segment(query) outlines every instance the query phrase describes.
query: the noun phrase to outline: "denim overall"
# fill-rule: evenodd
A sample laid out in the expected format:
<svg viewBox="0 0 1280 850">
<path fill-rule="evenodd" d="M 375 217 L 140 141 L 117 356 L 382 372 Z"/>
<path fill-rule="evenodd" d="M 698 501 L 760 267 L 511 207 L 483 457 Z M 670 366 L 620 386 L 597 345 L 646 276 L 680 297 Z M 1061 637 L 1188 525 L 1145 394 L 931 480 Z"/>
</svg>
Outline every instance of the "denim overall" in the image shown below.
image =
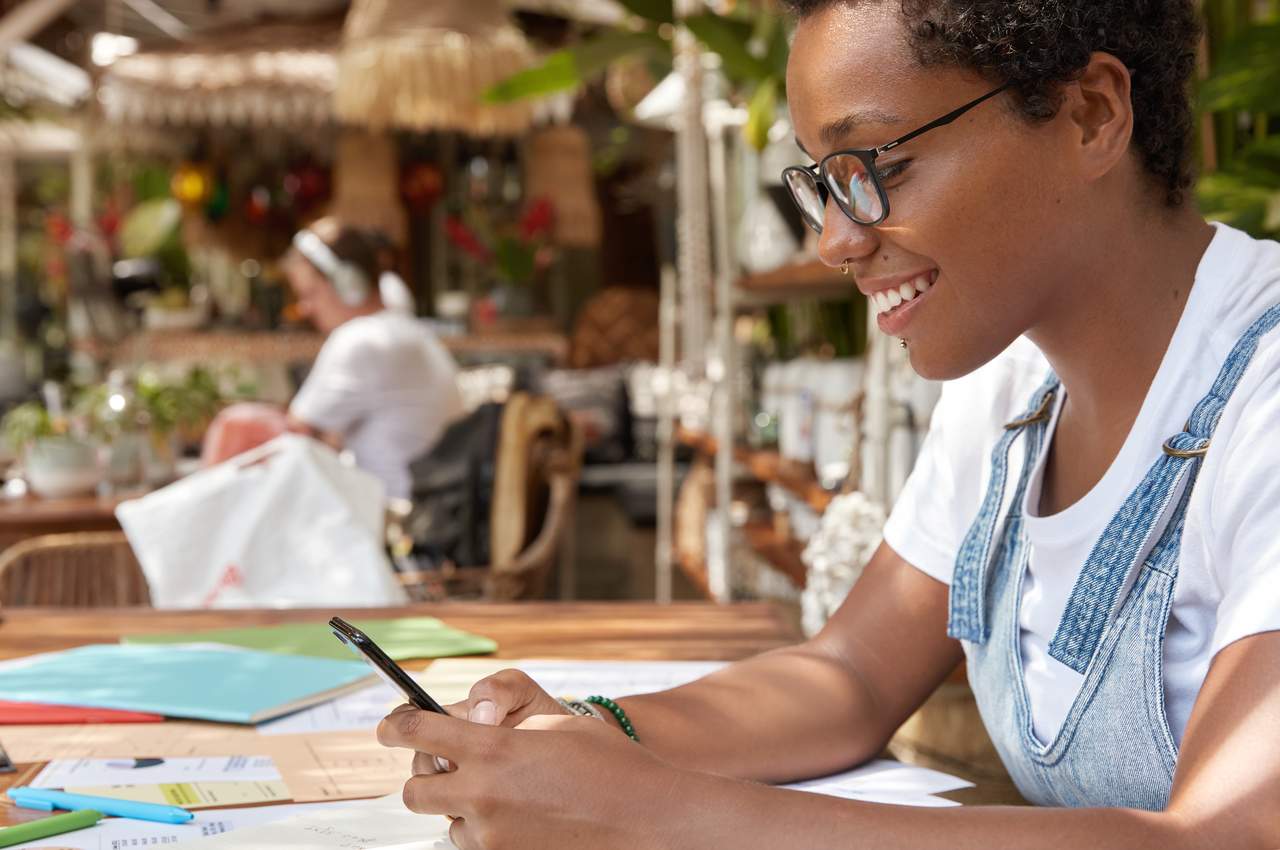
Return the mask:
<svg viewBox="0 0 1280 850">
<path fill-rule="evenodd" d="M 1106 527 L 1084 565 L 1050 645 L 1050 656 L 1085 676 L 1082 686 L 1056 738 L 1042 744 L 1034 734 L 1021 657 L 1019 609 L 1029 550 L 1022 526 L 1022 501 L 1046 438 L 1058 380 L 1052 373 L 1034 395 L 1025 414 L 1008 426 L 993 452 L 990 482 L 978 515 L 960 547 L 950 592 L 949 635 L 964 642 L 969 677 L 984 724 L 1015 784 L 1026 799 L 1039 805 L 1164 809 L 1169 799 L 1178 750 L 1169 726 L 1164 703 L 1163 643 L 1176 583 L 1186 508 L 1205 453 L 1227 402 L 1255 354 L 1259 339 L 1280 323 L 1279 304 L 1254 323 L 1235 346 L 1209 392 L 1195 407 L 1184 429 L 1164 443 L 1163 452 Z M 1020 436 L 1025 442 L 1025 457 L 1008 514 L 1000 516 L 1009 474 L 1009 450 Z"/>
</svg>

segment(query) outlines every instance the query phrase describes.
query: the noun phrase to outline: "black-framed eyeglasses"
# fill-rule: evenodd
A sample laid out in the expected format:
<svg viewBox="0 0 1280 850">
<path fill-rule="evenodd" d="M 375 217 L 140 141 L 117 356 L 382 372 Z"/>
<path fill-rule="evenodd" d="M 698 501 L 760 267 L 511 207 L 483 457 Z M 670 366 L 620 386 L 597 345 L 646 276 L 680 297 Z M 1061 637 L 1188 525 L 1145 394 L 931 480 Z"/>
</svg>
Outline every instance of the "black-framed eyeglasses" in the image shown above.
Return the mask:
<svg viewBox="0 0 1280 850">
<path fill-rule="evenodd" d="M 1005 84 L 934 120 L 882 146 L 872 149 L 850 149 L 833 152 L 813 166 L 790 166 L 782 171 L 782 178 L 806 223 L 818 233 L 822 233 L 826 206 L 829 197 L 834 197 L 840 209 L 854 222 L 869 226 L 881 224 L 889 216 L 889 200 L 875 164 L 879 156 L 933 129 L 951 123 L 970 110 L 1007 89 L 1010 84 Z"/>
</svg>

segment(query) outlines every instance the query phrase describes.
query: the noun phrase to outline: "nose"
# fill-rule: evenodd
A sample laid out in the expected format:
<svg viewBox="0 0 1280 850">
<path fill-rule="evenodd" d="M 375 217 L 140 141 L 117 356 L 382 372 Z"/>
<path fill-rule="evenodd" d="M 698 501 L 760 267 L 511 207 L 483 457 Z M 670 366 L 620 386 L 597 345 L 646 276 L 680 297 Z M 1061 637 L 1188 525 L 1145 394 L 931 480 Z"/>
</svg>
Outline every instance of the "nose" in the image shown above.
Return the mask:
<svg viewBox="0 0 1280 850">
<path fill-rule="evenodd" d="M 826 265 L 837 268 L 846 261 L 854 261 L 873 254 L 879 248 L 880 236 L 876 227 L 856 223 L 843 212 L 834 199 L 829 198 L 824 213 L 823 229 L 819 241 L 819 256 Z"/>
</svg>

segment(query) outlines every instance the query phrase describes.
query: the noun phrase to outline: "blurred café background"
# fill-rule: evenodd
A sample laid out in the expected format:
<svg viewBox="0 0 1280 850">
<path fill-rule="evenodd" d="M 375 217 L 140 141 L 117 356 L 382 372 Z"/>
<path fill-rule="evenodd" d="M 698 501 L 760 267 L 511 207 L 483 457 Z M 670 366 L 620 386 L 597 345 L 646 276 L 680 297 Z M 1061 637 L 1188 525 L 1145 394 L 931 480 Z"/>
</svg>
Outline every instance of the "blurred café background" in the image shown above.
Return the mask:
<svg viewBox="0 0 1280 850">
<path fill-rule="evenodd" d="M 783 86 L 789 23 L 769 0 L 431 0 L 6 0 L 0 3 L 0 365 L 4 480 L 0 511 L 0 604 L 171 604 L 166 578 L 216 569 L 200 559 L 229 540 L 250 551 L 246 523 L 259 522 L 313 573 L 315 592 L 240 600 L 260 606 L 325 602 L 326 567 L 305 553 L 327 516 L 377 536 L 371 572 L 342 580 L 395 584 L 382 601 L 476 599 L 773 600 L 812 633 L 851 586 L 913 461 L 939 389 L 915 377 L 894 342 L 869 331 L 867 304 L 847 278 L 817 262 L 815 242 L 779 183 L 782 168 L 806 161 L 791 139 Z M 423 402 L 447 421 L 412 447 L 408 491 L 358 497 L 312 448 L 288 486 L 268 487 L 238 454 L 285 430 L 326 338 L 288 268 L 299 255 L 319 268 L 338 250 L 317 221 L 357 233 L 377 254 L 381 310 L 398 310 L 447 352 L 458 392 Z M 1237 46 L 1269 26 L 1275 4 L 1207 3 L 1201 202 L 1209 213 L 1265 236 L 1280 230 L 1280 156 L 1265 113 L 1275 114 L 1275 62 Z M 327 244 L 318 260 L 295 237 L 313 226 Z M 384 398 L 426 390 L 410 372 Z M 360 466 L 360 453 L 338 439 L 335 456 Z M 240 573 L 265 569 L 246 555 Z"/>
</svg>

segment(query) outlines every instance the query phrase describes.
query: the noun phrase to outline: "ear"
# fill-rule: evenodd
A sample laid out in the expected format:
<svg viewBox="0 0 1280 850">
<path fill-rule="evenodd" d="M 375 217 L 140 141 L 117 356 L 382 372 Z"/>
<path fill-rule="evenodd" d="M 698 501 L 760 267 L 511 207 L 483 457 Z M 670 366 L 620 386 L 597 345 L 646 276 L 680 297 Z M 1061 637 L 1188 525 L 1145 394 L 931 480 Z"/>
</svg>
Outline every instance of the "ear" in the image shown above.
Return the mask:
<svg viewBox="0 0 1280 850">
<path fill-rule="evenodd" d="M 1133 114 L 1129 71 L 1119 59 L 1109 53 L 1095 52 L 1081 75 L 1067 88 L 1064 109 L 1076 132 L 1075 143 L 1086 177 L 1097 180 L 1108 173 L 1128 155 L 1133 131 Z"/>
</svg>

